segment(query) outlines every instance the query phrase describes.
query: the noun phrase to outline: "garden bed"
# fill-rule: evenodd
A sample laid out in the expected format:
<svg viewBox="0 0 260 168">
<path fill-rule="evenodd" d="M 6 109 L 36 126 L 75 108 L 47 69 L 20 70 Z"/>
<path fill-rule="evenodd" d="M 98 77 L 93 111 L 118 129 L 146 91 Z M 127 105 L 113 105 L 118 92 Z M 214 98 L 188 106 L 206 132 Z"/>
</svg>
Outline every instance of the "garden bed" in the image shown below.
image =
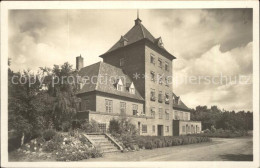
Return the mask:
<svg viewBox="0 0 260 168">
<path fill-rule="evenodd" d="M 91 158 L 102 157 L 103 153 L 97 148 L 91 145 L 78 131 L 64 132 L 56 132 L 52 130 L 46 130 L 41 137 L 31 140 L 30 142 L 23 145 L 18 149 L 11 152 L 10 151 L 9 158 L 10 161 L 56 161 L 74 161 L 86 159 Z"/>
<path fill-rule="evenodd" d="M 116 135 L 114 134 L 115 139 L 120 142 L 124 149 L 124 151 L 133 151 L 141 149 L 150 149 L 167 147 L 174 146 L 190 144 L 206 142 L 210 142 L 212 140 L 208 137 L 204 136 L 165 136 L 141 136 L 121 135 Z"/>
</svg>

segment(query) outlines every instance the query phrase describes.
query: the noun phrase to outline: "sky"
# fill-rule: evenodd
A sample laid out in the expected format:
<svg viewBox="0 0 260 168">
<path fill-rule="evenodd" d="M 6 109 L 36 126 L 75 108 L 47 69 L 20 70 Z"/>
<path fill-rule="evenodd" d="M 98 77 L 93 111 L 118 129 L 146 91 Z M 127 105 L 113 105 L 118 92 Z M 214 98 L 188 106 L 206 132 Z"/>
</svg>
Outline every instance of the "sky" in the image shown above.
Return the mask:
<svg viewBox="0 0 260 168">
<path fill-rule="evenodd" d="M 194 108 L 198 105 L 206 105 L 209 107 L 216 104 L 220 109 L 240 111 L 239 110 L 252 111 L 252 98 L 253 94 L 252 77 L 253 62 L 252 53 L 252 9 L 185 9 L 154 9 L 152 10 L 139 10 L 141 22 L 156 38 L 161 37 L 165 48 L 177 58 L 173 62 L 173 90 L 189 108 Z M 20 71 L 24 69 L 30 69 L 33 71 L 37 71 L 39 67 L 53 67 L 54 63 L 60 65 L 67 61 L 75 66 L 75 57 L 81 55 L 84 59 L 84 67 L 103 60 L 98 56 L 104 53 L 128 31 L 134 26 L 134 22 L 137 14 L 136 10 L 9 10 L 9 30 L 8 28 L 9 49 L 8 57 L 12 59 L 11 65 L 11 69 L 15 71 Z"/>
</svg>

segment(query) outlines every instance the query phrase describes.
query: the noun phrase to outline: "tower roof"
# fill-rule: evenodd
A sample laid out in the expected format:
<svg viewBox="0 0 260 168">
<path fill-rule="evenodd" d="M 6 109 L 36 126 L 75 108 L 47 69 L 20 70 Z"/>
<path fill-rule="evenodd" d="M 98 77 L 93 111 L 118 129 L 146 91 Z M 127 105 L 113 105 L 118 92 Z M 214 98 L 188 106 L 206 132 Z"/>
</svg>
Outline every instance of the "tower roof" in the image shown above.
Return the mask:
<svg viewBox="0 0 260 168">
<path fill-rule="evenodd" d="M 104 55 L 118 49 L 122 47 L 121 40 L 122 42 L 122 38 L 126 40 L 127 40 L 127 44 L 123 46 L 127 46 L 141 40 L 146 39 L 148 40 L 159 47 L 160 48 L 165 51 L 171 55 L 161 44 L 161 37 L 157 38 L 154 37 L 144 26 L 141 22 L 142 22 L 141 19 L 140 20 L 138 16 L 136 20 L 135 19 L 135 24 L 125 35 L 121 36 L 121 37 L 107 52 L 102 55 Z M 175 58 L 174 55 L 173 57 Z M 160 41 L 160 45 L 159 43 Z"/>
</svg>

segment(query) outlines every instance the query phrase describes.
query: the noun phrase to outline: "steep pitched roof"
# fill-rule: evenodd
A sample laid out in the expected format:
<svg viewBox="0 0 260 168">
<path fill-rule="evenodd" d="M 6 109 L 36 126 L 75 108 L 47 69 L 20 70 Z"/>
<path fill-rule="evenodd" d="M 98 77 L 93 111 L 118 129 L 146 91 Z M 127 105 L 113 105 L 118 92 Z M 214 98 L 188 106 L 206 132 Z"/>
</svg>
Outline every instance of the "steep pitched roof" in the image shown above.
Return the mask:
<svg viewBox="0 0 260 168">
<path fill-rule="evenodd" d="M 173 93 L 173 97 L 175 101 L 173 103 L 173 107 L 174 109 L 178 109 L 186 111 L 190 111 L 192 109 L 188 108 L 180 99 L 180 101 L 179 105 L 178 102 L 180 98 L 178 95 L 177 97 L 175 93 Z"/>
<path fill-rule="evenodd" d="M 154 37 L 144 26 L 139 18 L 138 17 L 135 21 L 135 25 L 123 36 L 121 36 L 119 40 L 109 49 L 106 53 L 102 54 L 102 56 L 113 51 L 125 46 L 127 46 L 141 40 L 146 39 L 153 43 L 154 44 L 158 46 L 158 43 L 160 39 L 161 41 L 161 37 L 157 38 Z M 163 46 L 159 46 L 159 48 L 161 48 L 165 52 L 171 55 Z M 126 45 L 122 45 L 122 39 L 126 41 Z M 174 56 L 171 57 L 175 58 Z"/>
<path fill-rule="evenodd" d="M 125 87 L 126 87 L 128 83 L 132 83 L 132 81 L 129 76 L 124 73 L 122 69 L 116 67 L 106 63 L 102 62 L 99 62 L 83 68 L 79 71 L 79 75 L 83 80 L 88 78 L 81 90 L 77 93 L 79 94 L 94 91 L 98 91 L 115 95 L 120 96 L 126 97 L 139 100 L 144 100 L 139 93 L 136 89 L 135 94 L 131 94 L 127 91 Z M 119 79 L 121 79 L 122 83 L 123 83 L 124 89 L 123 91 L 118 91 L 116 85 L 116 84 Z"/>
</svg>

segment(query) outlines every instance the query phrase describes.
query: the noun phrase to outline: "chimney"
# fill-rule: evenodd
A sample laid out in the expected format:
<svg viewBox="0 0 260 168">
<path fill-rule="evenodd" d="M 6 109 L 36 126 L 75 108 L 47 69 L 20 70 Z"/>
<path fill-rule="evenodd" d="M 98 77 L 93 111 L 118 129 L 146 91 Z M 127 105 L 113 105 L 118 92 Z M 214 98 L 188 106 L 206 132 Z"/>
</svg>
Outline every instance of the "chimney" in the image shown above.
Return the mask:
<svg viewBox="0 0 260 168">
<path fill-rule="evenodd" d="M 80 54 L 80 56 L 76 57 L 76 69 L 79 70 L 82 68 L 83 68 L 84 64 L 83 63 L 83 58 Z"/>
</svg>

